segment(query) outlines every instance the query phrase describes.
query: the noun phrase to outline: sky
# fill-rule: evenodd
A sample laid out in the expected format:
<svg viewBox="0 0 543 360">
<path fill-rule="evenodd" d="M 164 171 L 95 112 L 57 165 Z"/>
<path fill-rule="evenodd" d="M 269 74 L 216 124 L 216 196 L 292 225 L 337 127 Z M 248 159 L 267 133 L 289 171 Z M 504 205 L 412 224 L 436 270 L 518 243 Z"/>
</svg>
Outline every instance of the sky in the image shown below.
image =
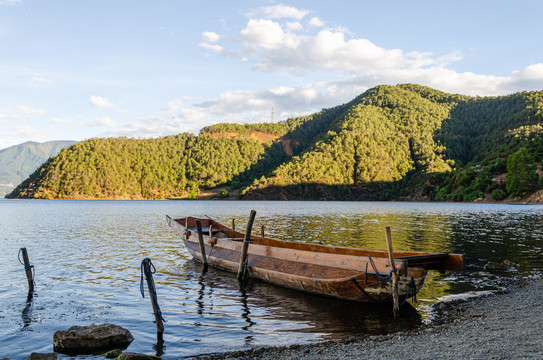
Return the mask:
<svg viewBox="0 0 543 360">
<path fill-rule="evenodd" d="M 347 102 L 372 87 L 384 84 L 416 83 L 447 92 L 478 96 L 498 96 L 526 90 L 543 90 L 543 28 L 541 24 L 543 1 L 535 0 L 501 1 L 367 0 L 345 1 L 272 1 L 92 0 L 0 0 L 0 149 L 28 141 L 81 140 L 98 137 L 118 137 L 149 138 L 188 132 L 197 134 L 204 126 L 224 122 L 248 123 L 276 121 L 312 113 Z"/>
</svg>

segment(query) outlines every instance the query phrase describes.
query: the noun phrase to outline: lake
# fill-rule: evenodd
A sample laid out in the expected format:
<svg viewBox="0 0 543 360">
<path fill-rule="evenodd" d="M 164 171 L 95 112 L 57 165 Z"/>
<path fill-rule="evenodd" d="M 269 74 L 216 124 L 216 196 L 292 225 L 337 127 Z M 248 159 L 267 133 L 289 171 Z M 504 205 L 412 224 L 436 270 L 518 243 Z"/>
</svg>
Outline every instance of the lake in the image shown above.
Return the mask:
<svg viewBox="0 0 543 360">
<path fill-rule="evenodd" d="M 2 355 L 14 360 L 24 359 L 32 352 L 53 352 L 53 332 L 73 326 L 110 322 L 130 329 L 135 339 L 127 351 L 156 354 L 156 329 L 150 299 L 140 293 L 140 264 L 144 258 L 150 258 L 156 268 L 155 279 L 159 302 L 165 321 L 163 359 L 173 359 L 199 354 L 243 349 L 251 347 L 303 343 L 368 334 L 378 334 L 412 329 L 431 319 L 430 305 L 443 296 L 474 291 L 499 289 L 512 277 L 542 274 L 543 270 L 543 206 L 488 204 L 365 202 L 181 201 L 90 201 L 0 200 L 0 260 L 3 264 L 3 279 L 0 283 L 0 337 L 2 341 Z M 264 225 L 267 235 L 281 239 L 368 248 L 386 248 L 384 227 L 391 226 L 394 249 L 435 252 L 454 252 L 466 254 L 466 269 L 459 272 L 430 272 L 425 285 L 418 295 L 418 302 L 402 306 L 400 320 L 393 321 L 391 305 L 365 305 L 308 295 L 251 280 L 245 289 L 240 289 L 234 274 L 212 269 L 202 275 L 201 264 L 193 260 L 165 221 L 165 214 L 175 217 L 207 215 L 228 225 L 234 217 L 238 229 L 244 229 L 251 209 L 257 212 L 254 230 Z M 20 247 L 26 247 L 35 270 L 35 295 L 27 302 L 28 283 L 18 256 Z M 501 262 L 507 259 L 512 263 L 508 271 L 486 272 L 483 267 L 488 261 Z M 79 356 L 78 359 L 102 357 Z"/>
</svg>

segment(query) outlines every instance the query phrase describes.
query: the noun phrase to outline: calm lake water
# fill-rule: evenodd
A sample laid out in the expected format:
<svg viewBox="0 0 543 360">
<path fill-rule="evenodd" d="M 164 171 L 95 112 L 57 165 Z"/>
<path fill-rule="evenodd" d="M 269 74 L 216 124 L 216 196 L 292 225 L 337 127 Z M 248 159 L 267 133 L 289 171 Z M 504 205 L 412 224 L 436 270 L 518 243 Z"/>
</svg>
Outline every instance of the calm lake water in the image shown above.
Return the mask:
<svg viewBox="0 0 543 360">
<path fill-rule="evenodd" d="M 53 352 L 53 333 L 73 325 L 110 322 L 128 328 L 136 338 L 127 351 L 156 354 L 156 332 L 150 299 L 140 295 L 140 263 L 149 256 L 156 268 L 155 279 L 159 301 L 165 320 L 163 359 L 174 359 L 187 356 L 260 346 L 285 345 L 365 334 L 377 334 L 411 329 L 432 318 L 427 309 L 439 297 L 474 290 L 498 289 L 508 277 L 542 274 L 543 270 L 543 206 L 373 202 L 259 202 L 217 201 L 70 201 L 0 200 L 0 260 L 3 266 L 0 288 L 0 324 L 1 354 L 14 360 L 24 359 L 32 352 Z M 211 269 L 203 275 L 200 264 L 194 261 L 165 222 L 165 214 L 175 217 L 208 215 L 228 225 L 235 218 L 237 227 L 244 229 L 251 209 L 258 211 L 254 229 L 265 226 L 267 235 L 283 239 L 367 248 L 385 248 L 384 227 L 391 226 L 394 249 L 436 252 L 456 252 L 466 254 L 466 269 L 460 272 L 430 273 L 416 303 L 402 306 L 400 321 L 393 321 L 391 306 L 357 304 L 302 294 L 253 280 L 242 292 L 233 274 Z M 27 283 L 24 270 L 17 257 L 20 247 L 26 247 L 35 270 L 35 296 L 27 302 Z M 482 270 L 487 261 L 501 262 L 507 258 L 512 264 L 508 271 L 492 273 Z M 95 357 L 79 355 L 78 359 Z"/>
</svg>

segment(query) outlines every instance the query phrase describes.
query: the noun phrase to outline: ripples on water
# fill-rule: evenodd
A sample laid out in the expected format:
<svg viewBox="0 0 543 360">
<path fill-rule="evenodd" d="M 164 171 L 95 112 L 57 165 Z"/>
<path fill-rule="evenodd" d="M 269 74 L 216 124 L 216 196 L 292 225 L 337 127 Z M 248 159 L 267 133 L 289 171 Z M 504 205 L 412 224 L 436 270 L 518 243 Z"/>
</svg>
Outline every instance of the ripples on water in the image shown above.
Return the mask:
<svg viewBox="0 0 543 360">
<path fill-rule="evenodd" d="M 541 249 L 543 206 L 461 204 L 326 202 L 102 201 L 46 201 L 0 200 L 0 259 L 3 265 L 4 280 L 0 285 L 0 335 L 3 355 L 13 359 L 25 359 L 30 352 L 52 352 L 52 334 L 73 325 L 112 322 L 129 329 L 135 338 L 128 351 L 153 354 L 156 336 L 150 300 L 139 293 L 140 263 L 146 257 L 151 258 L 157 270 L 155 278 L 159 300 L 165 319 L 165 359 L 258 346 L 283 345 L 364 334 L 377 334 L 409 329 L 417 326 L 423 321 L 419 308 L 441 296 L 472 290 L 485 290 L 498 288 L 504 277 L 540 273 L 543 269 Z M 255 230 L 264 224 L 267 235 L 283 239 L 355 247 L 384 248 L 384 226 L 391 226 L 395 250 L 407 250 L 437 252 L 458 252 L 466 254 L 467 267 L 463 272 L 430 273 L 415 305 L 402 307 L 401 321 L 393 321 L 390 306 L 358 304 L 307 295 L 260 282 L 250 282 L 245 290 L 241 292 L 233 274 L 211 269 L 203 276 L 200 264 L 194 262 L 164 220 L 166 214 L 179 217 L 208 215 L 228 225 L 234 217 L 238 228 L 244 228 L 251 208 L 257 211 Z M 23 268 L 16 258 L 22 246 L 27 247 L 31 262 L 36 268 L 36 294 L 27 302 L 27 284 Z M 495 274 L 482 270 L 487 261 L 501 262 L 506 259 L 514 264 L 507 271 Z"/>
</svg>

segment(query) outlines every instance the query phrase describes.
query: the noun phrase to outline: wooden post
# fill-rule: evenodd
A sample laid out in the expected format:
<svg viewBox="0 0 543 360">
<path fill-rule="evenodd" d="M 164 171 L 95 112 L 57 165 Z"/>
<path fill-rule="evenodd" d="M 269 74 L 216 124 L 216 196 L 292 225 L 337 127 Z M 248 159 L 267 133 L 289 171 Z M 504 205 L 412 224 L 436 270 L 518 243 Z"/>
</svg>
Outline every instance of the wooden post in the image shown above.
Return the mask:
<svg viewBox="0 0 543 360">
<path fill-rule="evenodd" d="M 155 318 L 155 321 L 157 329 L 157 339 L 159 343 L 163 341 L 163 337 L 164 327 L 162 315 L 159 307 L 156 292 L 154 281 L 152 276 L 151 265 L 151 259 L 147 258 L 143 260 L 143 270 L 145 274 L 146 279 L 148 288 L 149 296 L 151 299 L 152 306 Z M 142 296 L 143 294 L 143 287 L 142 290 Z"/>
<path fill-rule="evenodd" d="M 251 211 L 243 243 L 242 251 L 237 276 L 240 281 L 242 280 L 245 274 L 246 269 L 247 265 L 247 256 L 251 233 L 254 220 L 256 213 L 255 209 Z"/>
<path fill-rule="evenodd" d="M 21 248 L 19 252 L 20 254 L 22 253 L 23 260 L 23 264 L 24 266 L 29 288 L 29 294 L 33 293 L 34 289 L 34 282 L 33 275 L 32 271 L 33 265 L 30 265 L 27 249 L 23 247 L 24 248 Z"/>
<path fill-rule="evenodd" d="M 265 228 L 263 224 L 261 227 L 261 237 L 264 237 L 265 235 Z"/>
<path fill-rule="evenodd" d="M 201 221 L 198 219 L 196 219 L 196 223 L 200 248 L 203 266 L 203 271 L 207 270 L 208 266 L 207 260 L 204 243 L 203 236 Z"/>
<path fill-rule="evenodd" d="M 398 275 L 397 270 L 395 265 L 395 261 L 393 251 L 391 233 L 390 227 L 387 226 L 385 230 L 390 267 L 391 267 L 392 294 L 393 298 L 393 307 L 394 317 L 398 316 L 399 310 L 399 306 L 398 283 Z"/>
<path fill-rule="evenodd" d="M 235 230 L 235 220 L 233 217 L 232 222 L 232 230 Z"/>
</svg>

